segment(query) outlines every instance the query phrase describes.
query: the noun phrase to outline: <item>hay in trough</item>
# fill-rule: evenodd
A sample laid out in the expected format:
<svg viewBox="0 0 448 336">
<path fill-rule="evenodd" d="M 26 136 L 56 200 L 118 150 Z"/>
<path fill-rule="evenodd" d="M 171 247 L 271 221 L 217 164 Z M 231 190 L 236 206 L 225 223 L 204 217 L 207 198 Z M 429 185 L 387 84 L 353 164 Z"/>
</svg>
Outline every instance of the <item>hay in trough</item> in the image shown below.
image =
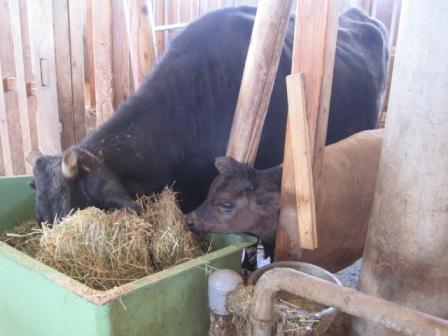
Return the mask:
<svg viewBox="0 0 448 336">
<path fill-rule="evenodd" d="M 167 187 L 161 194 L 150 197 L 142 197 L 138 201 L 143 211 L 140 216 L 131 211 L 119 210 L 108 212 L 92 207 L 80 210 L 69 216 L 56 222 L 52 228 L 44 224 L 40 232 L 38 248 L 30 254 L 46 264 L 95 289 L 109 289 L 141 278 L 145 276 L 202 255 L 207 252 L 210 245 L 209 241 L 200 240 L 187 229 L 183 215 L 177 204 L 175 194 Z"/>
<path fill-rule="evenodd" d="M 12 228 L 9 232 L 5 232 L 0 235 L 0 241 L 2 241 L 29 255 L 34 257 L 39 249 L 40 243 L 40 239 L 41 233 L 40 226 L 37 220 L 32 219 L 23 222 L 19 225 Z"/>
<path fill-rule="evenodd" d="M 298 297 L 288 293 L 280 292 L 275 300 L 274 309 L 276 324 L 276 330 L 275 335 L 300 336 L 311 335 L 315 334 L 314 329 L 320 321 L 315 314 L 323 309 L 323 306 L 307 299 Z M 227 307 L 233 318 L 233 322 L 238 336 L 250 335 L 252 332 L 249 320 L 252 306 L 252 301 L 254 293 L 254 286 L 249 286 L 239 285 L 236 289 L 227 296 Z"/>
</svg>

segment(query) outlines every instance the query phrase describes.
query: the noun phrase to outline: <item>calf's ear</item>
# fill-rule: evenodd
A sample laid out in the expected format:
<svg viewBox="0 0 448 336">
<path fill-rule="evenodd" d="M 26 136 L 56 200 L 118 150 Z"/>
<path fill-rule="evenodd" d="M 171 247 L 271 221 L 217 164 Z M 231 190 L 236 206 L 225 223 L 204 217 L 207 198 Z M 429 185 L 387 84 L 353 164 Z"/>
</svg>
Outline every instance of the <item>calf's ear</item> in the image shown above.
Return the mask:
<svg viewBox="0 0 448 336">
<path fill-rule="evenodd" d="M 268 192 L 257 196 L 255 200 L 256 211 L 260 212 L 265 215 L 269 215 L 274 213 L 280 209 L 281 204 L 280 193 L 274 192 Z"/>
<path fill-rule="evenodd" d="M 215 166 L 221 174 L 228 172 L 227 173 L 237 170 L 236 169 L 241 165 L 237 161 L 230 157 L 224 156 L 222 156 L 215 159 Z"/>
</svg>

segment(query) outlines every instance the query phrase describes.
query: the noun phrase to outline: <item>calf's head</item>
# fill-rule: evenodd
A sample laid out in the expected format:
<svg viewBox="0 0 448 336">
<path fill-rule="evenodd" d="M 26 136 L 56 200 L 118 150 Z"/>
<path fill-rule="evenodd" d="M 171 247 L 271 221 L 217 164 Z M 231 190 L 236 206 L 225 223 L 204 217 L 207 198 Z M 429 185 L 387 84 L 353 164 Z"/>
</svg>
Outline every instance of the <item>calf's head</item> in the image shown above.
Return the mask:
<svg viewBox="0 0 448 336">
<path fill-rule="evenodd" d="M 215 165 L 220 173 L 212 183 L 206 200 L 194 211 L 188 215 L 187 222 L 191 230 L 198 232 L 225 233 L 248 233 L 256 236 L 265 241 L 274 241 L 277 227 L 277 218 L 280 205 L 280 196 L 281 166 L 261 171 L 251 168 L 228 157 L 220 157 L 215 160 Z"/>
<path fill-rule="evenodd" d="M 36 215 L 39 221 L 52 224 L 56 218 L 60 218 L 67 215 L 73 210 L 94 206 L 104 209 L 131 208 L 138 211 L 138 206 L 132 200 L 116 176 L 90 152 L 74 147 L 67 150 L 60 156 L 41 156 L 35 160 L 33 173 L 35 177 L 30 183 L 30 187 L 36 190 Z"/>
</svg>

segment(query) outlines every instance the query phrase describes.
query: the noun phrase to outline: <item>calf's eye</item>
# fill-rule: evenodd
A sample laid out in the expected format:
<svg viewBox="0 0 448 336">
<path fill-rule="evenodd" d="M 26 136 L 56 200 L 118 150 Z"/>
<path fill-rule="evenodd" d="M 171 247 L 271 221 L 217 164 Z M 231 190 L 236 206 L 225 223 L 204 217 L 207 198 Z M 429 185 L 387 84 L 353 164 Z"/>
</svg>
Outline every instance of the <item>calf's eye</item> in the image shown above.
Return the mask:
<svg viewBox="0 0 448 336">
<path fill-rule="evenodd" d="M 225 213 L 229 213 L 233 210 L 234 206 L 233 204 L 229 202 L 224 202 L 226 203 L 222 203 L 218 205 L 218 206 L 220 210 L 221 211 Z"/>
</svg>

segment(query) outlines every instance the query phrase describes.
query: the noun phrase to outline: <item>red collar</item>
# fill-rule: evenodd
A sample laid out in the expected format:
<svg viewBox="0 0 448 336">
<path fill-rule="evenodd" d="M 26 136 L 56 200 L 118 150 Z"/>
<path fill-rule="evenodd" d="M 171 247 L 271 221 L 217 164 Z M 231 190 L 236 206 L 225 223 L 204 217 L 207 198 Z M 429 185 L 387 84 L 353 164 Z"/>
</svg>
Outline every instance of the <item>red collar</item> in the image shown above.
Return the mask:
<svg viewBox="0 0 448 336">
<path fill-rule="evenodd" d="M 101 165 L 103 165 L 103 162 L 96 156 L 91 152 L 89 150 L 82 148 L 80 148 L 82 152 L 88 156 L 89 157 L 96 162 Z"/>
</svg>

